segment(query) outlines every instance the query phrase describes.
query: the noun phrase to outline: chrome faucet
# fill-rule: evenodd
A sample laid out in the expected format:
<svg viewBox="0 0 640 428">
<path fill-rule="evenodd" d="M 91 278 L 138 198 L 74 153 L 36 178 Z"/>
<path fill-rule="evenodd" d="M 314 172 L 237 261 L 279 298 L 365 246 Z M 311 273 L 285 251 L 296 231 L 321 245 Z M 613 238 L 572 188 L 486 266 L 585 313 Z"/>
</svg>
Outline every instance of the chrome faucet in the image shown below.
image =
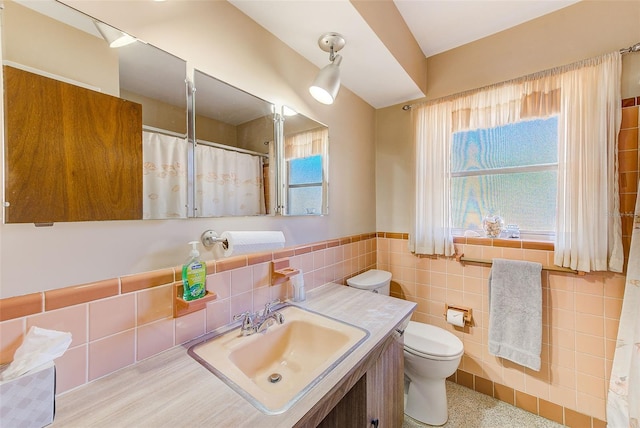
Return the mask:
<svg viewBox="0 0 640 428">
<path fill-rule="evenodd" d="M 279 324 L 284 324 L 284 316 L 279 312 L 273 311 L 272 307 L 281 302 L 278 300 L 274 300 L 274 301 L 267 303 L 262 313 L 248 311 L 238 314 L 233 317 L 234 320 L 242 320 L 241 333 L 242 336 L 248 336 L 260 332 L 264 332 L 275 322 Z"/>
<path fill-rule="evenodd" d="M 256 333 L 260 333 L 265 331 L 273 324 L 275 320 L 279 325 L 284 323 L 284 318 L 282 314 L 278 312 L 273 312 L 268 315 L 262 317 L 259 321 L 256 326 Z"/>
</svg>

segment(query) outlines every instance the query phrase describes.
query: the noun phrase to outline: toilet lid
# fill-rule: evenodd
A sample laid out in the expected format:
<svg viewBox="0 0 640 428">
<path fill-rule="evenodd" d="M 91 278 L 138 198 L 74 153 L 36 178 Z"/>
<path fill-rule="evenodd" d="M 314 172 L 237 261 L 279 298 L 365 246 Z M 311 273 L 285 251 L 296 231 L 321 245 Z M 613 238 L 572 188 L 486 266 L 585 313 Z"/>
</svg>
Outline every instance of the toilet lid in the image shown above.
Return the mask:
<svg viewBox="0 0 640 428">
<path fill-rule="evenodd" d="M 418 322 L 410 321 L 405 331 L 404 338 L 404 346 L 421 354 L 432 355 L 438 357 L 449 357 L 461 354 L 463 351 L 463 344 L 461 340 L 453 334 L 439 327 Z"/>
<path fill-rule="evenodd" d="M 386 271 L 380 270 L 372 269 L 360 274 L 355 276 L 351 278 L 347 279 L 347 284 L 352 287 L 360 289 L 370 290 L 375 289 L 379 287 L 391 279 L 391 273 Z"/>
</svg>

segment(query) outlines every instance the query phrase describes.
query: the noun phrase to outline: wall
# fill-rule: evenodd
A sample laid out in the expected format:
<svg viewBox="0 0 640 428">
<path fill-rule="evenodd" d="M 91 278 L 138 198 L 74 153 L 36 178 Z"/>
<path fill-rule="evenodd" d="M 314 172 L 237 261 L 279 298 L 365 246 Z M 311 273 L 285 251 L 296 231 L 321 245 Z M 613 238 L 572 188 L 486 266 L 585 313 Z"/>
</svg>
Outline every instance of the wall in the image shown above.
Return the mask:
<svg viewBox="0 0 640 428">
<path fill-rule="evenodd" d="M 593 273 L 581 276 L 544 270 L 542 275 L 543 325 L 542 364 L 540 372 L 536 372 L 488 354 L 488 287 L 489 265 L 474 263 L 461 264 L 453 258 L 416 257 L 408 251 L 408 234 L 395 231 L 379 237 L 377 254 L 378 268 L 393 272 L 392 295 L 418 303 L 412 319 L 442 327 L 454 333 L 463 341 L 465 353 L 458 371 L 451 379 L 463 385 L 568 426 L 583 427 L 604 427 L 606 418 L 606 400 L 625 284 L 625 275 L 609 273 Z M 619 180 L 624 250 L 627 264 L 633 224 L 633 216 L 638 190 L 638 178 L 640 167 L 638 124 L 640 111 L 640 87 L 636 97 L 624 99 L 622 103 L 622 120 L 619 138 Z M 502 258 L 540 262 L 545 266 L 553 265 L 553 244 L 549 242 L 534 242 L 480 238 L 455 238 L 456 253 L 472 258 L 487 260 Z M 457 328 L 445 323 L 443 315 L 445 303 L 472 308 L 474 323 L 471 327 Z"/>
<path fill-rule="evenodd" d="M 583 1 L 553 13 L 477 41 L 428 58 L 428 86 L 426 99 L 433 99 L 511 79 L 628 47 L 640 41 L 640 2 L 624 1 Z M 411 120 L 411 112 L 401 110 L 401 104 L 376 110 L 376 169 L 377 231 L 409 232 L 411 223 L 410 210 L 413 202 L 413 150 Z M 640 79 L 640 53 L 623 55 L 622 98 L 637 97 Z"/>
<path fill-rule="evenodd" d="M 465 353 L 454 381 L 569 426 L 589 427 L 604 426 L 606 397 L 624 287 L 624 276 L 615 274 L 590 274 L 582 277 L 571 274 L 544 272 L 543 277 L 543 334 L 542 371 L 536 373 L 488 354 L 488 265 L 468 264 L 464 266 L 452 259 L 417 258 L 408 251 L 407 238 L 411 228 L 411 213 L 413 201 L 413 149 L 410 112 L 397 105 L 376 111 L 376 184 L 378 244 L 378 267 L 393 273 L 392 294 L 418 303 L 413 319 L 445 327 L 463 340 Z M 484 86 L 627 47 L 640 41 L 640 3 L 615 1 L 608 2 L 590 1 L 578 3 L 551 14 L 456 49 L 428 58 L 428 100 Z M 637 194 L 638 172 L 638 97 L 640 93 L 640 54 L 623 55 L 622 93 L 624 98 L 623 119 L 619 140 L 621 210 L 625 251 L 627 256 L 633 218 L 625 214 L 633 211 Z M 495 257 L 531 260 L 551 265 L 553 245 L 542 243 L 480 239 L 476 241 L 457 240 L 456 249 L 467 256 L 490 260 Z M 443 321 L 444 303 L 472 306 L 475 324 L 472 328 L 455 329 Z"/>
<path fill-rule="evenodd" d="M 472 263 L 461 264 L 453 258 L 415 258 L 407 249 L 407 240 L 386 233 L 378 242 L 378 267 L 393 272 L 392 295 L 417 302 L 417 307 L 412 319 L 442 327 L 456 335 L 463 341 L 465 352 L 457 373 L 452 379 L 463 385 L 568 426 L 584 428 L 594 426 L 604 426 L 607 391 L 624 289 L 624 276 L 617 274 L 589 274 L 581 277 L 574 274 L 543 271 L 542 277 L 543 305 L 541 370 L 536 372 L 488 353 L 488 287 L 489 265 Z M 468 257 L 489 260 L 496 257 L 541 262 L 545 267 L 553 264 L 552 244 L 478 238 L 460 238 L 455 243 L 457 252 Z M 443 316 L 445 303 L 470 307 L 473 313 L 473 325 L 461 328 L 446 324 Z"/>
<path fill-rule="evenodd" d="M 43 71 L 68 78 L 99 89 L 103 92 L 115 96 L 119 95 L 118 58 L 117 53 L 109 48 L 103 41 L 84 32 L 38 14 L 9 0 L 4 6 L 2 28 L 3 36 L 7 39 L 3 45 L 3 60 L 10 60 Z"/>
<path fill-rule="evenodd" d="M 0 225 L 0 297 L 4 298 L 160 269 L 180 264 L 188 251 L 187 242 L 198 239 L 204 230 L 213 229 L 220 233 L 226 230 L 283 230 L 288 245 L 292 246 L 375 231 L 374 109 L 345 88 L 342 88 L 335 104 L 326 107 L 312 99 L 306 88 L 319 70 L 227 2 L 68 1 L 70 5 L 184 59 L 193 67 L 273 103 L 289 105 L 305 115 L 328 125 L 330 129 L 329 196 L 329 216 L 288 218 L 268 217 L 108 222 L 62 223 L 46 228 L 37 228 L 32 225 Z M 210 261 L 215 254 L 205 251 L 202 257 Z"/>
<path fill-rule="evenodd" d="M 19 296 L 0 300 L 0 364 L 9 363 L 28 330 L 33 326 L 67 332 L 71 332 L 73 341 L 64 355 L 56 360 L 56 393 L 60 394 L 102 377 L 232 322 L 233 315 L 249 310 L 254 311 L 261 310 L 267 302 L 286 299 L 292 295 L 290 283 L 271 281 L 272 261 L 288 258 L 290 266 L 301 270 L 304 275 L 305 289 L 310 290 L 328 282 L 344 283 L 347 278 L 374 267 L 376 263 L 376 233 L 369 233 L 286 248 L 278 251 L 231 257 L 223 260 L 207 262 L 207 290 L 216 294 L 216 298 L 201 309 L 177 318 L 173 317 L 175 285 L 180 284 L 181 267 L 177 266 L 146 273 L 107 279 L 93 283 Z"/>
</svg>

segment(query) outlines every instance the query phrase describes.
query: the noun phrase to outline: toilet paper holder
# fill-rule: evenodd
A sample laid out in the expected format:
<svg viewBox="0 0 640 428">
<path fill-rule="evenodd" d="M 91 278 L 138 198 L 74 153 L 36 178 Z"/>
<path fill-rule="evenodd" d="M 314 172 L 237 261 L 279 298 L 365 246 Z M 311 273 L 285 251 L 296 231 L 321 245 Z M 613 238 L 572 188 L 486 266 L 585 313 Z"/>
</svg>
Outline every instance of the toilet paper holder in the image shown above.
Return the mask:
<svg viewBox="0 0 640 428">
<path fill-rule="evenodd" d="M 445 321 L 447 318 L 447 313 L 449 309 L 457 311 L 463 312 L 463 318 L 465 323 L 465 327 L 467 325 L 472 325 L 472 308 L 465 307 L 461 306 L 446 304 L 445 302 L 444 309 L 444 314 Z"/>
</svg>

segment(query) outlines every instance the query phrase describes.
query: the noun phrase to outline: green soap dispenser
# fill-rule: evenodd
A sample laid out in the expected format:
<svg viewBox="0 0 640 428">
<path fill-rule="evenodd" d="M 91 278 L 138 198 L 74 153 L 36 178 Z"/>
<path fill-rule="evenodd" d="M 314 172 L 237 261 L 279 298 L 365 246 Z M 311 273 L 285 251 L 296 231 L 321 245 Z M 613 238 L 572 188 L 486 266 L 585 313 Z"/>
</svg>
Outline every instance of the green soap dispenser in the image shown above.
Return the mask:
<svg viewBox="0 0 640 428">
<path fill-rule="evenodd" d="M 199 253 L 197 249 L 198 241 L 188 242 L 192 247 L 189 257 L 182 267 L 182 278 L 184 291 L 183 294 L 183 299 L 187 301 L 195 300 L 204 297 L 206 294 L 206 264 L 199 259 Z"/>
</svg>

